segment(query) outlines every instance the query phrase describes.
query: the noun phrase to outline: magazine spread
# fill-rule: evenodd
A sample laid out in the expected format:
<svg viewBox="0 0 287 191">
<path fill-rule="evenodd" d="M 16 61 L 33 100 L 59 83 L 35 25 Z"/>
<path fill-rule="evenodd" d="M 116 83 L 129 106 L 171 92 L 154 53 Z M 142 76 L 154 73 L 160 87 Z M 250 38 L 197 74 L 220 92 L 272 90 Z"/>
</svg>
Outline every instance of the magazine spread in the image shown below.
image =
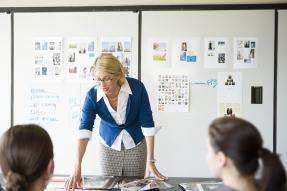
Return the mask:
<svg viewBox="0 0 287 191">
<path fill-rule="evenodd" d="M 161 180 L 160 180 L 153 178 L 148 178 L 144 179 L 139 179 L 135 180 L 125 183 L 124 179 L 123 181 L 119 186 L 119 187 L 121 190 L 122 191 L 138 191 L 155 190 L 159 190 L 172 188 L 173 186 Z"/>
<path fill-rule="evenodd" d="M 204 182 L 196 182 L 184 183 L 180 183 L 179 186 L 183 191 L 210 191 L 218 187 L 223 184 L 222 182 L 214 181 L 206 181 Z"/>
</svg>

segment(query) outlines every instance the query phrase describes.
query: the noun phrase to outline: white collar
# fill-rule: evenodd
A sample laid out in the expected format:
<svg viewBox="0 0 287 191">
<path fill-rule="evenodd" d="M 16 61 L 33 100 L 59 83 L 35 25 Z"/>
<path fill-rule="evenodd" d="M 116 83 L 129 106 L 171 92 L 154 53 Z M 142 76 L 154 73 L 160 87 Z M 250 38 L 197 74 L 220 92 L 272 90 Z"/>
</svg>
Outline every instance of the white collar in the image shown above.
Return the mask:
<svg viewBox="0 0 287 191">
<path fill-rule="evenodd" d="M 132 94 L 132 92 L 128 82 L 127 79 L 125 79 L 124 84 L 121 86 L 120 91 L 120 92 L 124 92 L 125 93 L 133 95 Z M 100 89 L 102 88 L 97 88 L 97 103 L 102 97 L 106 96 L 105 93 Z"/>
</svg>

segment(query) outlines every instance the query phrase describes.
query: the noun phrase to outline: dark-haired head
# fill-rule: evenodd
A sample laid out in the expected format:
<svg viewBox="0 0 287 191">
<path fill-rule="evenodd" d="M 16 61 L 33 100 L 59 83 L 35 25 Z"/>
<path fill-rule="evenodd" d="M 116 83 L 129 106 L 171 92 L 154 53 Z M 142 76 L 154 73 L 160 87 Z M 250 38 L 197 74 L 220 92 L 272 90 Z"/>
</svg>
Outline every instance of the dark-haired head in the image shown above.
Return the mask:
<svg viewBox="0 0 287 191">
<path fill-rule="evenodd" d="M 284 185 L 286 181 L 286 176 L 284 168 L 278 156 L 272 153 L 267 149 L 263 147 L 263 141 L 261 136 L 259 132 L 255 126 L 251 123 L 245 120 L 239 118 L 233 117 L 223 117 L 214 120 L 210 125 L 208 133 L 209 133 L 209 142 L 212 148 L 215 153 L 221 152 L 227 157 L 231 159 L 235 167 L 241 176 L 246 177 L 253 177 L 254 179 L 255 174 L 259 167 L 259 159 L 262 159 L 263 165 L 263 172 L 261 181 L 259 185 L 259 190 L 275 190 L 279 191 L 284 189 Z"/>
<path fill-rule="evenodd" d="M 25 125 L 19 125 L 12 127 L 5 132 L 2 136 L 0 142 L 0 165 L 3 173 L 6 180 L 6 184 L 5 186 L 7 191 L 24 191 L 31 190 L 31 188 L 36 186 L 35 184 L 36 182 L 41 184 L 42 189 L 44 189 L 48 179 L 53 172 L 53 147 L 51 139 L 48 133 L 41 127 L 37 125 L 31 124 Z M 36 185 L 39 187 L 39 184 Z"/>
</svg>

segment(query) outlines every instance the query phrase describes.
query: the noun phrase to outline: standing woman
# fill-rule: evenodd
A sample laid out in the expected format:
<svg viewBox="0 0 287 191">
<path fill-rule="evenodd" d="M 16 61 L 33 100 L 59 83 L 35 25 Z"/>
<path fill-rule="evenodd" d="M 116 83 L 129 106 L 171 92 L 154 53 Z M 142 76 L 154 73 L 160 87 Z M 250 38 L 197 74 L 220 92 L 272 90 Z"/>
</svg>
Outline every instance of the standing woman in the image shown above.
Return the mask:
<svg viewBox="0 0 287 191">
<path fill-rule="evenodd" d="M 90 89 L 86 96 L 82 111 L 82 116 L 79 131 L 79 137 L 77 151 L 77 156 L 73 174 L 69 178 L 66 182 L 65 186 L 67 190 L 71 188 L 81 187 L 81 167 L 82 161 L 88 142 L 91 137 L 95 119 L 97 114 L 101 119 L 99 130 L 99 138 L 101 145 L 101 166 L 104 175 L 121 176 L 144 176 L 145 172 L 146 164 L 150 172 L 160 179 L 166 179 L 166 177 L 160 174 L 155 165 L 154 150 L 154 142 L 155 128 L 147 92 L 142 82 L 132 78 L 125 77 L 123 66 L 116 57 L 108 53 L 103 53 L 95 60 L 94 67 L 94 78 L 96 86 Z"/>
<path fill-rule="evenodd" d="M 0 142 L 0 164 L 5 180 L 5 185 L 6 191 L 43 191 L 45 188 L 51 175 L 53 174 L 54 167 L 53 156 L 53 147 L 52 142 L 48 133 L 44 129 L 37 125 L 29 124 L 27 125 L 19 125 L 12 127 L 5 132 L 2 136 Z"/>
<path fill-rule="evenodd" d="M 286 183 L 286 174 L 283 166 L 277 154 L 271 153 L 268 149 L 263 147 L 263 141 L 259 132 L 254 125 L 249 122 L 239 118 L 231 117 L 224 117 L 216 119 L 212 122 L 209 128 L 208 145 L 208 161 L 209 167 L 213 175 L 223 180 L 224 185 L 214 190 L 218 191 L 283 191 Z M 263 172 L 259 181 L 255 181 L 255 174 L 259 167 L 259 160 L 262 161 Z"/>
</svg>

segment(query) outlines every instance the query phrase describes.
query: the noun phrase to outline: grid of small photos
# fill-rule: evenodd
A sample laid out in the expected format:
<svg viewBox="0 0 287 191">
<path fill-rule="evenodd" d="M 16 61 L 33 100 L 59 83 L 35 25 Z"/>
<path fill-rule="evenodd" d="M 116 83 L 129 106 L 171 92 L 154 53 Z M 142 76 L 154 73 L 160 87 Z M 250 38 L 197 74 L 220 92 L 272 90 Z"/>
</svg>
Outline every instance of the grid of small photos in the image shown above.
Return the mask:
<svg viewBox="0 0 287 191">
<path fill-rule="evenodd" d="M 106 37 L 101 39 L 101 50 L 99 50 L 103 53 L 107 53 L 107 52 L 111 53 L 122 63 L 126 76 L 129 77 L 131 76 L 131 68 L 132 52 L 131 54 L 132 46 L 131 38 L 130 37 L 114 38 L 111 37 L 111 38 Z"/>
<path fill-rule="evenodd" d="M 67 80 L 72 81 L 85 82 L 89 82 L 92 80 L 93 64 L 96 57 L 96 46 L 97 42 L 95 37 L 89 37 L 91 38 L 85 37 L 69 37 L 67 40 L 67 49 L 66 49 L 68 54 L 67 57 Z"/>
<path fill-rule="evenodd" d="M 189 79 L 187 75 L 159 75 L 158 77 L 159 81 L 158 90 L 158 112 L 188 112 L 189 108 Z"/>
<path fill-rule="evenodd" d="M 256 57 L 255 53 L 256 51 L 257 38 L 235 38 L 234 41 L 234 45 L 235 49 L 234 54 L 234 67 L 237 68 L 255 68 L 256 66 L 256 61 L 255 63 Z"/>
<path fill-rule="evenodd" d="M 50 78 L 61 75 L 62 61 L 62 40 L 59 36 L 54 38 L 39 38 L 34 40 L 34 72 L 35 76 L 45 76 L 48 78 Z"/>
</svg>

